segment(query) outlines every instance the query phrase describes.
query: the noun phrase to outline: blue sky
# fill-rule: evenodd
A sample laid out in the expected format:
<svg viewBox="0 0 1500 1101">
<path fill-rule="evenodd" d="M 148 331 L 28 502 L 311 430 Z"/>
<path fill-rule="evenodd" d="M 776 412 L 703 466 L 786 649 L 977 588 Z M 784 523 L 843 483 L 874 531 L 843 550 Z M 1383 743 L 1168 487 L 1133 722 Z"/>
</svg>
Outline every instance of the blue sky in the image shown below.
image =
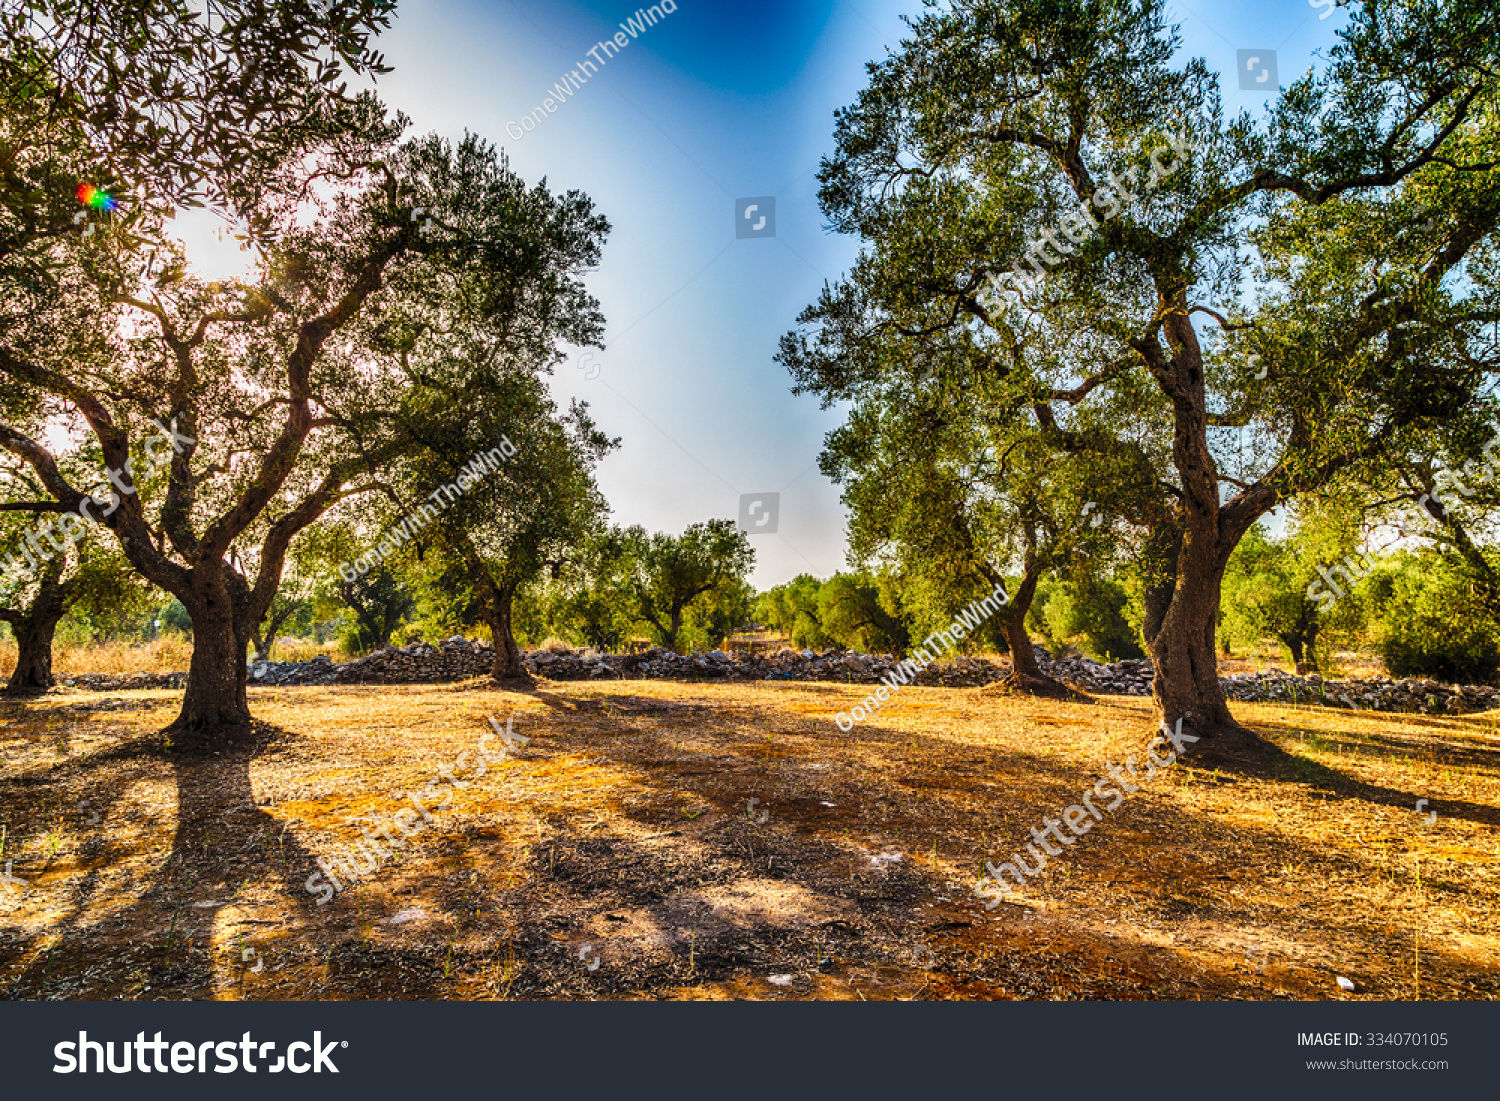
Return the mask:
<svg viewBox="0 0 1500 1101">
<path fill-rule="evenodd" d="M 598 472 L 616 522 L 672 531 L 711 517 L 738 517 L 741 494 L 780 493 L 778 531 L 754 536 L 757 587 L 778 584 L 803 571 L 825 576 L 844 567 L 844 514 L 838 490 L 816 470 L 823 435 L 841 421 L 840 410 L 821 411 L 816 398 L 791 396 L 789 377 L 771 357 L 800 310 L 851 264 L 858 242 L 827 232 L 816 199 L 818 160 L 832 151 L 833 111 L 855 100 L 867 62 L 884 56 L 906 33 L 899 16 L 921 12 L 920 0 L 767 0 L 757 4 L 679 0 L 676 10 L 635 38 L 520 141 L 508 135 L 557 83 L 637 9 L 626 0 L 423 0 L 403 3 L 380 46 L 395 71 L 378 82 L 383 100 L 412 117 L 414 130 L 458 137 L 468 128 L 499 145 L 524 179 L 586 192 L 613 225 L 600 270 L 588 280 L 607 317 L 606 349 L 581 366 L 566 363 L 553 378 L 558 399 L 586 399 L 603 428 L 623 441 Z M 1287 84 L 1325 54 L 1346 17 L 1341 10 L 1321 22 L 1310 0 L 1271 0 L 1259 3 L 1171 0 L 1168 10 L 1182 27 L 1186 50 L 1223 74 L 1228 112 L 1263 109 L 1270 95 L 1238 88 L 1238 50 L 1276 51 L 1278 82 Z M 736 199 L 775 196 L 776 237 L 736 238 Z"/>
</svg>

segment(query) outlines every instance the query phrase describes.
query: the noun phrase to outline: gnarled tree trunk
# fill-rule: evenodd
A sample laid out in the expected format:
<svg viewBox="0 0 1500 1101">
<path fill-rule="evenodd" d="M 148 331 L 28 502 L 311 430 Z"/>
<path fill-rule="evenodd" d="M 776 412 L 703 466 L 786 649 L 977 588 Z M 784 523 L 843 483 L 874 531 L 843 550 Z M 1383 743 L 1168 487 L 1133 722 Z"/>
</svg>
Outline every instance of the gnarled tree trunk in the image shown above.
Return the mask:
<svg viewBox="0 0 1500 1101">
<path fill-rule="evenodd" d="M 193 628 L 193 648 L 182 706 L 177 718 L 165 731 L 174 745 L 193 749 L 220 748 L 249 744 L 252 740 L 247 694 L 247 649 L 251 630 L 257 618 L 250 607 L 250 595 L 242 579 L 226 565 L 211 563 L 195 567 L 190 574 L 190 589 L 176 594 L 188 612 Z"/>
<path fill-rule="evenodd" d="M 1160 577 L 1149 578 L 1145 636 L 1154 671 L 1152 693 L 1161 726 L 1212 744 L 1259 741 L 1256 735 L 1233 719 L 1219 677 L 1215 639 L 1223 575 L 1233 550 L 1258 517 L 1275 505 L 1275 492 L 1260 485 L 1221 507 L 1217 466 L 1207 442 L 1208 420 L 1201 349 L 1180 296 L 1163 324 L 1173 355 L 1167 361 L 1154 341 L 1134 342 L 1173 405 L 1175 425 L 1173 460 L 1181 482 L 1181 501 L 1173 524 L 1155 534 L 1158 552 L 1175 543 L 1173 582 L 1169 595 Z"/>
<path fill-rule="evenodd" d="M 1035 576 L 1027 579 L 1013 596 L 1013 603 L 1000 613 L 1002 629 L 1011 653 L 1013 671 L 1001 682 L 1013 690 L 1041 696 L 1058 697 L 1075 695 L 1070 689 L 1042 671 L 1036 659 L 1034 647 L 1024 622 L 1033 600 L 1037 582 Z"/>
<path fill-rule="evenodd" d="M 1035 553 L 1035 527 L 1026 528 L 1027 548 L 1021 582 L 1005 607 L 997 614 L 1012 658 L 1012 670 L 1002 683 L 1014 691 L 1052 697 L 1063 697 L 1075 695 L 1067 687 L 1044 673 L 1037 662 L 1033 645 L 1025 626 L 1025 619 L 1032 605 L 1042 572 L 1042 566 Z M 1004 589 L 1003 576 L 985 567 L 984 574 L 992 585 Z"/>
<path fill-rule="evenodd" d="M 491 676 L 498 680 L 531 680 L 522 661 L 522 653 L 513 635 L 512 614 L 515 586 L 497 587 L 490 586 L 489 595 L 481 601 L 485 616 L 491 630 L 495 655 Z"/>
<path fill-rule="evenodd" d="M 1208 561 L 1179 562 L 1178 579 L 1169 605 L 1154 636 L 1147 639 L 1154 672 L 1152 694 L 1162 721 L 1170 728 L 1181 718 L 1184 731 L 1202 738 L 1243 731 L 1230 712 L 1219 677 L 1215 637 L 1224 564 L 1215 562 L 1218 547 L 1198 548 L 1186 539 L 1181 553 L 1204 556 Z"/>
<path fill-rule="evenodd" d="M 0 609 L 0 619 L 10 624 L 18 646 L 17 664 L 4 691 L 5 695 L 25 695 L 43 692 L 57 684 L 52 673 L 52 647 L 55 630 L 77 591 L 75 582 L 60 582 L 61 562 L 54 560 L 52 567 L 41 575 L 38 592 L 30 607 L 22 610 Z"/>
</svg>

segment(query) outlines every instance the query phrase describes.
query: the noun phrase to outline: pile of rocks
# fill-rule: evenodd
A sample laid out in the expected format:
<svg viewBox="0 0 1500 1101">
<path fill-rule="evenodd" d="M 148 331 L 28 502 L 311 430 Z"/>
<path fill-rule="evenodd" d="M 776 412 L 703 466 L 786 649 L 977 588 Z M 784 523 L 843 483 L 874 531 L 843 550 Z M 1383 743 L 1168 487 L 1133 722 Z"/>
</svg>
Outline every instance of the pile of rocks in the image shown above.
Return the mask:
<svg viewBox="0 0 1500 1101">
<path fill-rule="evenodd" d="M 79 674 L 59 679 L 59 684 L 94 691 L 114 691 L 136 689 L 178 689 L 186 687 L 187 672 L 176 672 L 157 674 L 139 672 L 132 674 Z"/>
<path fill-rule="evenodd" d="M 1280 672 L 1235 675 L 1220 679 L 1230 699 L 1315 703 L 1361 710 L 1439 714 L 1458 714 L 1493 709 L 1500 705 L 1500 689 L 1486 686 L 1450 686 L 1428 679 L 1409 678 L 1398 680 L 1382 677 L 1354 680 L 1326 680 L 1316 674 L 1300 677 Z"/>
<path fill-rule="evenodd" d="M 1054 658 L 1042 647 L 1035 647 L 1038 663 L 1047 675 L 1070 686 L 1090 693 L 1137 696 L 1149 695 L 1154 674 L 1149 659 L 1123 660 L 1108 664 L 1100 663 L 1083 656 L 1069 656 Z"/>
<path fill-rule="evenodd" d="M 728 654 L 718 649 L 705 654 L 682 655 L 655 647 L 639 655 L 616 656 L 592 650 L 527 653 L 525 660 L 529 671 L 554 680 L 636 677 L 655 679 L 788 680 L 875 684 L 896 669 L 900 661 L 891 655 L 873 655 L 835 650 L 817 652 L 787 648 L 767 654 Z M 932 666 L 918 674 L 912 683 L 924 685 L 975 686 L 991 683 L 1008 675 L 1009 665 L 961 657 L 951 662 Z"/>
<path fill-rule="evenodd" d="M 455 636 L 436 646 L 421 642 L 402 647 L 388 646 L 351 662 L 336 665 L 325 654 L 303 663 L 256 663 L 249 669 L 249 682 L 253 685 L 364 684 L 399 684 L 451 682 L 489 673 L 493 665 L 493 648 L 487 644 Z"/>
<path fill-rule="evenodd" d="M 647 679 L 829 682 L 877 684 L 901 664 L 894 656 L 786 648 L 763 654 L 713 652 L 684 655 L 654 647 L 642 654 L 614 655 L 592 649 L 531 651 L 522 658 L 529 673 L 551 680 Z M 1339 681 L 1274 671 L 1221 677 L 1227 696 L 1237 700 L 1310 703 L 1364 710 L 1455 714 L 1500 707 L 1500 689 L 1478 686 L 1454 687 L 1427 680 L 1377 678 Z M 436 646 L 421 642 L 403 647 L 388 647 L 355 661 L 336 665 L 325 655 L 300 663 L 254 663 L 249 670 L 250 685 L 395 684 L 451 682 L 490 673 L 494 649 L 487 643 L 456 636 Z M 1153 673 L 1148 660 L 1127 660 L 1106 664 L 1079 656 L 1053 657 L 1045 648 L 1034 648 L 1042 672 L 1071 687 L 1095 694 L 1143 696 L 1150 694 Z M 925 668 L 910 683 L 926 686 L 973 687 L 995 683 L 1010 673 L 1010 663 L 959 657 Z M 97 691 L 184 687 L 186 673 L 138 674 L 121 677 L 87 674 L 66 679 L 64 684 Z"/>
<path fill-rule="evenodd" d="M 1317 674 L 1301 676 L 1275 670 L 1258 673 L 1234 674 L 1219 678 L 1228 698 L 1256 702 L 1308 703 L 1362 710 L 1456 714 L 1492 709 L 1500 705 L 1500 689 L 1484 686 L 1450 686 L 1428 679 L 1374 677 L 1354 680 L 1328 680 Z M 1038 662 L 1051 677 L 1079 689 L 1092 693 L 1143 696 L 1150 694 L 1153 672 L 1148 660 L 1127 660 L 1104 665 L 1085 657 L 1053 658 L 1038 646 Z"/>
</svg>

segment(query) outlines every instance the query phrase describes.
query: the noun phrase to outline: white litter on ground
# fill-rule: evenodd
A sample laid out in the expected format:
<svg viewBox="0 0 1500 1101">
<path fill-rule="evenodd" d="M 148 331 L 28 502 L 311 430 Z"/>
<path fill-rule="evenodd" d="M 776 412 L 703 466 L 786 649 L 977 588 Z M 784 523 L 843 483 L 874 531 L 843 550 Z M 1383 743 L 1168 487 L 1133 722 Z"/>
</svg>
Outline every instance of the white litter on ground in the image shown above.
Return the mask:
<svg viewBox="0 0 1500 1101">
<path fill-rule="evenodd" d="M 412 907 L 403 910 L 382 922 L 381 924 L 399 925 L 425 919 L 428 915 L 419 907 Z"/>
<path fill-rule="evenodd" d="M 773 975 L 768 977 L 768 982 L 774 985 L 782 987 L 790 986 L 793 980 L 794 976 L 790 974 L 784 974 L 780 975 Z"/>
</svg>

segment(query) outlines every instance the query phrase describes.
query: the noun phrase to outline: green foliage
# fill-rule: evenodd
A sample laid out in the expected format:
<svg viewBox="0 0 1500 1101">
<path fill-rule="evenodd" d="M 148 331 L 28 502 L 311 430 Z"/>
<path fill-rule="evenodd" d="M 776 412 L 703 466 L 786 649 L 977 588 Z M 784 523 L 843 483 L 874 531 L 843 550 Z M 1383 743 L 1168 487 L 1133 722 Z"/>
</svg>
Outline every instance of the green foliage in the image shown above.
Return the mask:
<svg viewBox="0 0 1500 1101">
<path fill-rule="evenodd" d="M 1284 646 L 1294 662 L 1326 667 L 1334 642 L 1351 640 L 1363 627 L 1365 615 L 1357 586 L 1341 585 L 1346 595 L 1336 599 L 1319 569 L 1331 570 L 1346 558 L 1356 557 L 1354 533 L 1340 527 L 1330 515 L 1315 525 L 1302 524 L 1292 527 L 1284 540 L 1273 541 L 1259 524 L 1245 535 L 1231 557 L 1223 581 L 1221 601 L 1221 628 L 1226 644 L 1257 645 L 1270 637 Z"/>
<path fill-rule="evenodd" d="M 1124 614 L 1130 598 L 1124 586 L 1112 578 L 1086 576 L 1076 579 L 1056 581 L 1050 586 L 1045 601 L 1038 597 L 1041 607 L 1038 617 L 1046 626 L 1045 634 L 1054 650 L 1058 644 L 1077 644 L 1094 659 L 1103 661 L 1141 658 L 1145 656 L 1137 632 Z"/>
<path fill-rule="evenodd" d="M 1392 677 L 1423 676 L 1454 684 L 1495 683 L 1500 665 L 1500 628 L 1477 589 L 1460 564 L 1431 551 L 1403 556 L 1399 571 L 1386 572 L 1390 592 L 1382 607 L 1383 619 L 1379 642 L 1381 654 Z M 1385 589 L 1388 583 L 1382 579 L 1378 587 Z"/>
<path fill-rule="evenodd" d="M 324 589 L 353 614 L 353 621 L 345 624 L 339 635 L 339 640 L 343 648 L 349 653 L 364 653 L 388 644 L 392 635 L 415 609 L 415 600 L 411 591 L 394 573 L 382 566 L 378 566 L 352 581 L 339 578 Z"/>
<path fill-rule="evenodd" d="M 688 640 L 681 634 L 688 611 L 695 608 L 706 618 L 698 620 L 700 640 L 704 629 L 711 626 L 713 613 L 703 610 L 727 595 L 742 594 L 746 579 L 756 558 L 747 537 L 731 520 L 721 519 L 690 525 L 681 536 L 659 533 L 649 536 L 642 527 L 633 527 L 619 533 L 627 568 L 626 589 L 632 618 L 666 648 L 681 649 Z M 734 615 L 748 614 L 748 607 L 740 609 L 730 605 Z"/>
<path fill-rule="evenodd" d="M 619 652 L 632 633 L 634 625 L 634 594 L 630 586 L 632 570 L 624 539 L 617 529 L 592 533 L 575 547 L 557 581 L 547 584 L 544 591 L 549 611 L 545 618 L 547 630 L 538 632 L 538 642 L 552 635 L 601 650 Z"/>
<path fill-rule="evenodd" d="M 679 643 L 686 649 L 711 649 L 719 647 L 728 637 L 747 625 L 752 617 L 755 595 L 754 588 L 741 579 L 738 583 L 726 582 L 690 605 L 685 614 Z"/>
<path fill-rule="evenodd" d="M 319 106 L 342 97 L 344 75 L 388 72 L 369 39 L 389 26 L 393 4 L 385 0 L 344 0 L 321 11 L 319 4 L 278 0 L 215 0 L 207 15 L 197 5 L 179 0 L 125 0 L 93 5 L 26 0 L 0 5 L 0 148 L 6 168 L 0 188 L 0 259 L 27 245 L 76 231 L 74 189 L 85 180 L 125 194 L 114 222 L 129 225 L 144 206 L 160 211 L 209 199 L 230 207 L 241 203 L 276 160 L 319 139 Z"/>
<path fill-rule="evenodd" d="M 819 618 L 830 639 L 847 648 L 872 653 L 905 654 L 911 646 L 912 637 L 900 604 L 897 588 L 889 577 L 837 573 L 823 585 L 818 596 Z"/>
<path fill-rule="evenodd" d="M 825 649 L 831 640 L 823 626 L 819 604 L 819 596 L 824 583 L 809 574 L 800 574 L 792 581 L 762 593 L 755 604 L 755 615 L 758 620 L 784 634 L 797 648 Z"/>
</svg>

